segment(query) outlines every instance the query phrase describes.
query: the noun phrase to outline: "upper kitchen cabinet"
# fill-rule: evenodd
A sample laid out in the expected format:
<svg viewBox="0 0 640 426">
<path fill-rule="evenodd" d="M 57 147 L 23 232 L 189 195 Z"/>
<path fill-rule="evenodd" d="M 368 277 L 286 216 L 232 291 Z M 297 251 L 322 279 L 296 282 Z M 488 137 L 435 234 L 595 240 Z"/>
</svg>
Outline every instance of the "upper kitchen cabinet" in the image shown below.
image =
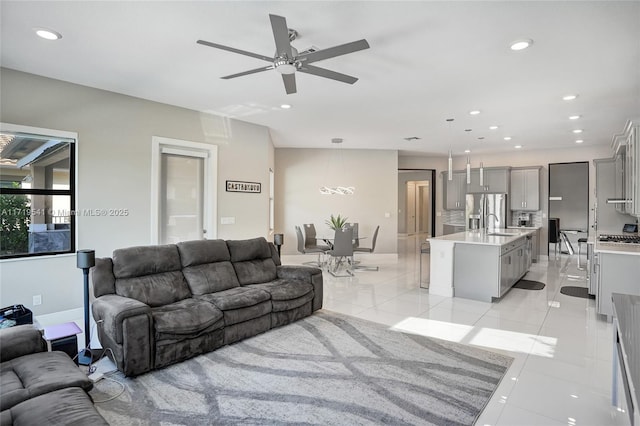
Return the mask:
<svg viewBox="0 0 640 426">
<path fill-rule="evenodd" d="M 623 133 L 614 136 L 612 144 L 615 152 L 616 166 L 615 198 L 616 208 L 619 212 L 629 214 L 640 218 L 640 125 L 636 122 L 628 121 Z"/>
<path fill-rule="evenodd" d="M 452 180 L 448 180 L 448 176 L 447 172 L 442 172 L 443 183 L 444 189 L 443 193 L 445 198 L 443 203 L 446 210 L 465 210 L 466 178 L 466 172 L 454 171 L 452 174 Z"/>
<path fill-rule="evenodd" d="M 511 210 L 518 211 L 538 211 L 540 208 L 540 171 L 541 167 L 534 167 L 536 168 L 514 169 L 511 170 L 510 179 L 511 186 L 510 199 Z"/>
<path fill-rule="evenodd" d="M 482 193 L 486 192 L 497 193 L 509 193 L 509 172 L 510 168 L 506 167 L 499 168 L 483 168 L 483 184 L 480 186 L 480 173 L 479 169 L 471 169 L 471 183 L 467 186 L 466 193 Z"/>
</svg>

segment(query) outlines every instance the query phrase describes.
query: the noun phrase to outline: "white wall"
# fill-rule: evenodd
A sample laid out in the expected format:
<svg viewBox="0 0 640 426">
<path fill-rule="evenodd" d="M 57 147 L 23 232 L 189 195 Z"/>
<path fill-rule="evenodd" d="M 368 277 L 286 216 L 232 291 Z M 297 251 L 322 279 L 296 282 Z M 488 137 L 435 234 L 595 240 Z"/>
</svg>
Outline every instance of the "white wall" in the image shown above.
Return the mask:
<svg viewBox="0 0 640 426">
<path fill-rule="evenodd" d="M 218 238 L 237 239 L 268 235 L 268 218 L 269 168 L 273 167 L 274 151 L 268 128 L 248 123 L 37 76 L 3 68 L 0 77 L 0 89 L 2 96 L 0 115 L 3 122 L 52 129 L 78 132 L 78 188 L 77 209 L 128 208 L 130 213 L 128 217 L 77 217 L 78 248 L 93 248 L 98 257 L 110 256 L 115 248 L 149 244 L 151 239 L 150 221 L 151 145 L 152 135 L 218 145 Z M 42 294 L 43 304 L 33 309 L 36 315 L 82 307 L 82 274 L 75 266 L 75 256 L 56 256 L 50 259 L 37 258 L 0 262 L 0 306 L 21 303 L 31 307 L 33 295 Z M 225 192 L 225 180 L 262 182 L 262 194 L 252 194 Z M 235 217 L 235 225 L 220 225 L 219 217 Z"/>
<path fill-rule="evenodd" d="M 376 253 L 397 253 L 397 176 L 398 160 L 396 151 L 386 150 L 363 150 L 333 149 L 306 149 L 276 148 L 275 159 L 276 218 L 275 231 L 285 235 L 282 254 L 297 254 L 295 227 L 307 223 L 315 223 L 318 235 L 331 234 L 325 222 L 331 214 L 347 216 L 350 222 L 358 222 L 360 235 L 370 238 L 361 242 L 361 246 L 370 246 L 370 239 L 376 226 L 380 225 L 376 249 Z M 324 185 L 329 186 L 355 186 L 354 195 L 320 195 L 319 188 Z"/>
</svg>

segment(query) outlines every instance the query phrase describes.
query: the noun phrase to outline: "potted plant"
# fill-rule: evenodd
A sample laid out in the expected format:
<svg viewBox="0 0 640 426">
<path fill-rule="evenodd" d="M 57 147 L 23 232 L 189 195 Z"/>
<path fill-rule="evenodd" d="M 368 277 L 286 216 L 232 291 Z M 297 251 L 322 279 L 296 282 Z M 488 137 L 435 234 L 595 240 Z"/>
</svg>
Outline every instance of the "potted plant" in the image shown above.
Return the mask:
<svg viewBox="0 0 640 426">
<path fill-rule="evenodd" d="M 332 214 L 331 213 L 330 219 L 325 221 L 325 222 L 329 227 L 330 229 L 334 230 L 343 229 L 347 222 L 348 217 L 341 217 L 338 213 L 337 217 Z"/>
</svg>

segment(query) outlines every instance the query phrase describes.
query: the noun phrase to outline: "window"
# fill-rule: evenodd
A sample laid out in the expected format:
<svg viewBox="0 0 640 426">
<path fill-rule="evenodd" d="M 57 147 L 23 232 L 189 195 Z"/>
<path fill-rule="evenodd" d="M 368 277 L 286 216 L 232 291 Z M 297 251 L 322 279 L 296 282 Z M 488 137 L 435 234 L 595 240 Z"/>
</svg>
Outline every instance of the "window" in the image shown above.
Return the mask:
<svg viewBox="0 0 640 426">
<path fill-rule="evenodd" d="M 75 252 L 75 138 L 73 134 L 6 124 L 0 124 L 0 259 Z"/>
</svg>

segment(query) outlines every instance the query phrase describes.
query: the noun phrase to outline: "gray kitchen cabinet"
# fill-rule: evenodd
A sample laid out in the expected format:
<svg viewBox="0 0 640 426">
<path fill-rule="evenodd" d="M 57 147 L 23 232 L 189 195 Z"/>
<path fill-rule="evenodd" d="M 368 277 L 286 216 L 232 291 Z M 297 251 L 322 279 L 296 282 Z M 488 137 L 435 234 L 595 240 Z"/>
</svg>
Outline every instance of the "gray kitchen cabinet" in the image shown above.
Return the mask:
<svg viewBox="0 0 640 426">
<path fill-rule="evenodd" d="M 442 173 L 445 190 L 443 192 L 445 198 L 443 203 L 446 210 L 465 210 L 466 180 L 466 172 L 454 171 L 452 174 L 452 180 L 448 180 L 447 172 Z"/>
<path fill-rule="evenodd" d="M 603 252 L 597 252 L 594 266 L 597 272 L 598 280 L 596 292 L 596 306 L 598 314 L 606 315 L 609 321 L 613 317 L 612 299 L 612 293 L 620 293 L 634 295 L 640 295 L 640 281 L 637 280 L 640 275 L 640 255 L 634 254 Z"/>
<path fill-rule="evenodd" d="M 510 201 L 511 210 L 520 211 L 538 211 L 540 207 L 540 167 L 535 168 L 519 169 L 512 169 L 510 176 L 511 190 L 510 195 L 511 203 Z"/>
<path fill-rule="evenodd" d="M 640 184 L 638 183 L 640 174 L 640 128 L 638 124 L 628 120 L 623 133 L 614 136 L 613 143 L 615 152 L 616 166 L 616 176 L 615 195 L 617 200 L 616 209 L 619 213 L 626 213 L 640 218 Z"/>
<path fill-rule="evenodd" d="M 485 192 L 498 193 L 509 193 L 509 167 L 501 167 L 499 168 L 484 168 L 483 173 L 483 186 L 480 185 L 480 176 L 479 169 L 471 169 L 471 183 L 467 186 L 466 193 L 481 193 Z"/>
<path fill-rule="evenodd" d="M 462 243 L 454 244 L 454 296 L 489 302 L 494 298 L 501 298 L 528 270 L 526 259 L 526 237 L 521 237 L 511 242 L 501 245 L 466 244 Z"/>
</svg>

